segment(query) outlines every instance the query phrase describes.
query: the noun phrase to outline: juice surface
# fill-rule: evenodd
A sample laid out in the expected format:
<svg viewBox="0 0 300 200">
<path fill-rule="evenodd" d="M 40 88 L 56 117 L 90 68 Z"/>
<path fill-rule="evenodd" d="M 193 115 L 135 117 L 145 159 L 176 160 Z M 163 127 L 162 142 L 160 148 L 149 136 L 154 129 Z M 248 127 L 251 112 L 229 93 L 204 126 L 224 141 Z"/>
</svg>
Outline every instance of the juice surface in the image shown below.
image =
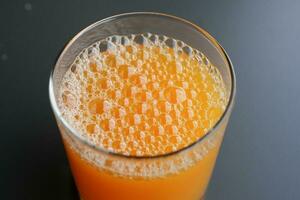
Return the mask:
<svg viewBox="0 0 300 200">
<path fill-rule="evenodd" d="M 129 37 L 114 36 L 94 44 L 79 55 L 65 75 L 61 88 L 59 105 L 64 117 L 81 135 L 92 144 L 107 151 L 130 156 L 155 156 L 177 151 L 189 145 L 205 135 L 210 128 L 215 124 L 224 111 L 226 104 L 226 95 L 223 81 L 218 71 L 204 55 L 181 42 L 165 37 L 161 38 L 155 35 L 147 37 L 133 35 Z M 83 198 L 87 200 L 102 199 L 173 199 L 199 199 L 203 194 L 210 176 L 218 150 L 219 142 L 217 140 L 215 147 L 209 151 L 203 159 L 189 169 L 166 176 L 142 177 L 128 177 L 102 170 L 100 166 L 93 165 L 67 142 L 65 143 L 72 169 L 80 192 Z"/>
</svg>

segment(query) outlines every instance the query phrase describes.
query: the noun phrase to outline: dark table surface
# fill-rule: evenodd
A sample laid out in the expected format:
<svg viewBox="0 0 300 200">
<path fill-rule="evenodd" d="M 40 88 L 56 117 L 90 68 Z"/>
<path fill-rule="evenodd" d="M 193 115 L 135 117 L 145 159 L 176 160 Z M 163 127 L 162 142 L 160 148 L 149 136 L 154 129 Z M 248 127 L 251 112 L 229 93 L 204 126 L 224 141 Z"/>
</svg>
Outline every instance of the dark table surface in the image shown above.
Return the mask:
<svg viewBox="0 0 300 200">
<path fill-rule="evenodd" d="M 264 200 L 269 199 L 300 200 L 300 124 L 300 39 L 300 1 L 261 0 L 251 1 L 218 1 L 214 0 L 200 1 L 118 1 L 86 1 L 80 0 L 58 1 L 22 0 L 16 1 L 0 0 L 0 89 L 1 93 L 0 104 L 1 145 L 0 184 L 1 199 L 78 199 L 59 133 L 51 110 L 48 97 L 48 80 L 51 68 L 61 48 L 76 33 L 88 25 L 107 16 L 132 11 L 153 11 L 169 13 L 192 21 L 209 31 L 226 49 L 234 64 L 237 78 L 237 90 L 236 103 L 207 195 L 207 200 Z"/>
</svg>

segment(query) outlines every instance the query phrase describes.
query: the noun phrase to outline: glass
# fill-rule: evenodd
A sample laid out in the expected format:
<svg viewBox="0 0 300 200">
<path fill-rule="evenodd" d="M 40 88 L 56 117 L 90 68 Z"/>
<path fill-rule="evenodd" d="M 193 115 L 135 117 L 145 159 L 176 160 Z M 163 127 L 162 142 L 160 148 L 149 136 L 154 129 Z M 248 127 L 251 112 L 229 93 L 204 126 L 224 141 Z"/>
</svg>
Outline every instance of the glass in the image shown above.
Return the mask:
<svg viewBox="0 0 300 200">
<path fill-rule="evenodd" d="M 233 68 L 228 56 L 214 38 L 201 28 L 183 19 L 165 14 L 142 12 L 140 13 L 129 13 L 113 16 L 94 23 L 77 34 L 65 47 L 59 57 L 51 74 L 49 88 L 50 100 L 63 140 L 73 175 L 81 197 L 86 200 L 115 200 L 138 199 L 149 200 L 190 200 L 203 199 L 215 162 L 232 109 L 235 95 L 235 78 Z M 63 76 L 80 52 L 95 42 L 113 35 L 120 35 L 139 34 L 148 32 L 180 40 L 205 54 L 212 63 L 219 69 L 225 84 L 229 100 L 224 112 L 219 120 L 207 134 L 188 146 L 177 151 L 156 156 L 130 156 L 112 153 L 91 144 L 71 127 L 69 123 L 63 118 L 57 104 L 58 93 Z"/>
</svg>

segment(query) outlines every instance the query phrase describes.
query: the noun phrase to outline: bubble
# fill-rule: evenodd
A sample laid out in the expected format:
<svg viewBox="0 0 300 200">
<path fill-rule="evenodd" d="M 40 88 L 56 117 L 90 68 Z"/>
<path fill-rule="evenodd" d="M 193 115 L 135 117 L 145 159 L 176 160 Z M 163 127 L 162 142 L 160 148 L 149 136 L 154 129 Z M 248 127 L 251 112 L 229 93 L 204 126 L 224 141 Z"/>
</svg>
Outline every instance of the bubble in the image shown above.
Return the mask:
<svg viewBox="0 0 300 200">
<path fill-rule="evenodd" d="M 86 126 L 86 130 L 88 134 L 93 134 L 95 131 L 95 124 L 89 124 Z"/>
<path fill-rule="evenodd" d="M 144 131 L 140 131 L 139 133 L 141 138 L 143 138 L 141 139 L 145 138 L 146 135 Z"/>
<path fill-rule="evenodd" d="M 133 128 L 132 126 L 128 128 L 128 132 L 130 135 L 131 136 L 135 131 L 134 126 Z M 130 138 L 131 138 L 131 137 L 130 136 Z"/>
<path fill-rule="evenodd" d="M 165 43 L 168 47 L 173 48 L 175 45 L 176 41 L 174 39 L 170 38 L 169 38 L 167 39 L 166 39 Z"/>
<path fill-rule="evenodd" d="M 119 111 L 120 116 L 123 117 L 126 115 L 126 110 L 124 108 L 120 108 Z"/>
<path fill-rule="evenodd" d="M 145 102 L 147 99 L 147 91 L 143 90 L 141 91 L 136 93 L 135 98 L 137 101 Z"/>
<path fill-rule="evenodd" d="M 128 76 L 133 76 L 136 72 L 136 68 L 132 66 L 129 66 L 127 70 L 128 72 Z"/>
<path fill-rule="evenodd" d="M 159 119 L 160 123 L 164 125 L 168 125 L 172 123 L 172 117 L 170 115 L 166 114 L 161 114 L 160 116 L 159 114 Z"/>
<path fill-rule="evenodd" d="M 133 41 L 137 43 L 138 44 L 143 44 L 144 42 L 144 37 L 141 35 L 137 35 L 135 36 Z"/>
<path fill-rule="evenodd" d="M 172 104 L 177 104 L 182 102 L 186 100 L 186 96 L 185 92 L 182 88 L 174 87 L 170 87 L 165 90 L 164 94 L 168 102 Z"/>
<path fill-rule="evenodd" d="M 167 105 L 168 102 L 163 101 L 159 101 L 157 104 L 157 108 L 162 112 L 168 112 L 170 109 L 170 105 L 169 107 L 170 104 Z"/>
<path fill-rule="evenodd" d="M 181 63 L 177 61 L 176 64 L 176 73 L 182 73 L 183 67 Z"/>
<path fill-rule="evenodd" d="M 72 108 L 76 106 L 77 104 L 75 95 L 73 94 L 69 91 L 64 91 L 62 94 L 62 99 L 64 106 L 69 107 L 67 108 Z"/>
<path fill-rule="evenodd" d="M 114 119 L 110 119 L 109 122 L 109 129 L 112 130 L 115 128 L 116 124 Z"/>
<path fill-rule="evenodd" d="M 91 100 L 93 101 L 90 101 L 88 105 L 89 111 L 92 114 L 102 114 L 104 110 L 104 101 L 102 99 L 98 98 L 95 99 Z"/>
<path fill-rule="evenodd" d="M 177 143 L 178 145 L 179 140 L 177 136 L 171 136 L 170 141 L 171 143 L 176 145 Z"/>
<path fill-rule="evenodd" d="M 126 98 L 124 100 L 124 105 L 127 106 L 129 105 L 129 100 L 130 99 Z"/>
<path fill-rule="evenodd" d="M 128 78 L 128 66 L 126 65 L 121 65 L 120 67 L 119 65 L 118 72 L 120 77 L 125 79 Z"/>
<path fill-rule="evenodd" d="M 110 129 L 109 124 L 109 120 L 107 119 L 103 119 L 105 120 L 100 121 L 100 127 L 105 131 L 109 131 Z"/>
<path fill-rule="evenodd" d="M 178 133 L 178 129 L 176 125 L 167 125 L 165 128 L 166 132 L 170 135 L 177 135 Z"/>
<path fill-rule="evenodd" d="M 92 72 L 97 72 L 98 70 L 97 69 L 98 67 L 96 62 L 94 61 L 90 61 L 89 63 L 89 67 Z"/>
<path fill-rule="evenodd" d="M 147 82 L 147 77 L 145 75 L 141 75 L 140 77 L 139 75 L 140 83 L 141 84 L 146 84 Z"/>
<path fill-rule="evenodd" d="M 141 116 L 138 114 L 134 114 L 134 124 L 137 125 L 141 123 Z"/>
</svg>

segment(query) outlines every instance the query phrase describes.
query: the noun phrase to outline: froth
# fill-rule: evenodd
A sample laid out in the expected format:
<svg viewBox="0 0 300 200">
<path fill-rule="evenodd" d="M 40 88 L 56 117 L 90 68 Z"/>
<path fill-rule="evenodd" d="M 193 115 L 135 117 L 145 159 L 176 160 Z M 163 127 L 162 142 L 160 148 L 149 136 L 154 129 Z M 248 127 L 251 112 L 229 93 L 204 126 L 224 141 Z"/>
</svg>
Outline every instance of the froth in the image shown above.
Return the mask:
<svg viewBox="0 0 300 200">
<path fill-rule="evenodd" d="M 216 122 L 224 111 L 227 99 L 222 78 L 217 70 L 203 54 L 180 41 L 170 38 L 147 33 L 142 35 L 113 36 L 92 45 L 80 53 L 64 77 L 60 92 L 59 105 L 63 115 L 72 126 L 93 144 L 108 150 L 126 155 L 145 156 L 150 156 L 163 154 L 177 150 L 186 146 L 203 136 Z"/>
</svg>

